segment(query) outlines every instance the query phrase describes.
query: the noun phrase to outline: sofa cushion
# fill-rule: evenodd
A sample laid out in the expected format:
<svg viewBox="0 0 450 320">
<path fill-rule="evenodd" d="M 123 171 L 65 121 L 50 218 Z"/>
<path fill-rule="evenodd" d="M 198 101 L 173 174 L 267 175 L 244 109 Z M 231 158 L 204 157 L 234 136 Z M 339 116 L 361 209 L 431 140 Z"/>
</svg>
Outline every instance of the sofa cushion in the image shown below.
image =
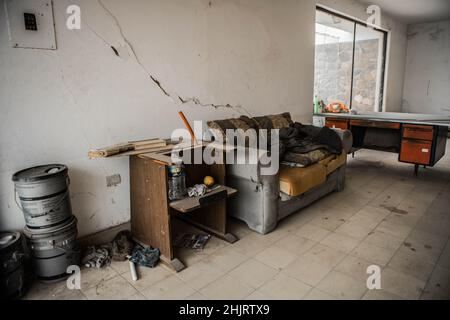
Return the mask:
<svg viewBox="0 0 450 320">
<path fill-rule="evenodd" d="M 226 135 L 226 130 L 230 129 L 234 130 L 239 129 L 243 130 L 244 132 L 250 129 L 256 129 L 256 125 L 249 117 L 243 116 L 239 118 L 209 121 L 206 123 L 214 136 L 216 140 L 220 139 L 219 135 L 222 135 L 224 142 L 228 142 Z"/>
<path fill-rule="evenodd" d="M 341 155 L 336 155 L 334 154 L 318 162 L 325 167 L 327 176 L 342 166 L 346 164 L 347 160 L 347 154 L 344 152 L 342 152 Z"/>
<path fill-rule="evenodd" d="M 252 118 L 252 119 L 255 123 L 258 129 L 268 129 L 266 130 L 275 129 L 280 129 L 284 127 L 289 127 L 293 122 L 290 113 L 282 113 L 284 114 L 274 115 L 270 115 Z"/>
<path fill-rule="evenodd" d="M 280 185 L 280 191 L 285 193 L 292 197 L 296 197 L 317 186 L 318 186 L 326 181 L 327 171 L 325 166 L 319 163 L 306 167 L 302 168 L 296 168 L 284 166 L 280 167 L 279 175 Z"/>
</svg>

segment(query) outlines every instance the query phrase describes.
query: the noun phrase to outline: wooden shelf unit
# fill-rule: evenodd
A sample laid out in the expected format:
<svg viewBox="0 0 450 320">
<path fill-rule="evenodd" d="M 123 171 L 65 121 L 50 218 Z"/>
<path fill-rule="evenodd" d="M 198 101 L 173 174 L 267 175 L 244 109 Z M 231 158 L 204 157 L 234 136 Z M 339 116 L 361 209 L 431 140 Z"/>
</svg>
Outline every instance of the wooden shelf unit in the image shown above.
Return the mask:
<svg viewBox="0 0 450 320">
<path fill-rule="evenodd" d="M 189 198 L 171 202 L 168 198 L 168 166 L 173 165 L 169 161 L 166 163 L 149 155 L 131 155 L 130 160 L 131 228 L 134 239 L 140 244 L 161 249 L 161 260 L 177 272 L 184 269 L 185 265 L 175 257 L 172 242 L 174 236 L 171 231 L 172 219 L 180 219 L 208 232 L 231 243 L 238 240 L 235 236 L 227 232 L 226 207 L 227 198 L 237 194 L 237 190 L 226 187 L 225 175 L 225 164 L 191 164 L 185 165 L 186 182 L 187 186 L 203 183 L 203 178 L 208 175 L 214 177 L 216 182 L 220 185 L 219 189 L 212 191 L 203 197 Z M 215 201 L 201 201 L 209 197 Z M 216 198 L 219 194 L 223 197 Z"/>
</svg>

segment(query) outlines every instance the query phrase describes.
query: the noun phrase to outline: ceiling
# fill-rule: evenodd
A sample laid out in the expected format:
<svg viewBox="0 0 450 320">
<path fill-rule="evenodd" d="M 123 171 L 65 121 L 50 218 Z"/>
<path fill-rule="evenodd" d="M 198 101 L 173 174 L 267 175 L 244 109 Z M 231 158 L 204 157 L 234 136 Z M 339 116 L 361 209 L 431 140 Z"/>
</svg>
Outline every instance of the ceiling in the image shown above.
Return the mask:
<svg viewBox="0 0 450 320">
<path fill-rule="evenodd" d="M 373 4 L 381 6 L 381 11 L 408 24 L 426 22 L 430 22 L 442 20 L 450 18 L 450 0 L 358 0 L 365 4 Z"/>
</svg>

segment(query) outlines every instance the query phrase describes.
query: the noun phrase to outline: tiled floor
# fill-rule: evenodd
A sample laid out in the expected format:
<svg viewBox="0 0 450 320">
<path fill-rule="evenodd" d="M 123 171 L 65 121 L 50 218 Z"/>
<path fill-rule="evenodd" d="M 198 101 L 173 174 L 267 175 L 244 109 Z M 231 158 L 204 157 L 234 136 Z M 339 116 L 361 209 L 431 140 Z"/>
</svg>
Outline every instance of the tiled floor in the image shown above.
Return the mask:
<svg viewBox="0 0 450 320">
<path fill-rule="evenodd" d="M 64 282 L 50 285 L 36 283 L 27 295 L 26 299 L 443 299 L 450 299 L 450 147 L 446 156 L 435 168 L 421 169 L 420 178 L 413 177 L 413 166 L 397 163 L 397 155 L 373 151 L 360 151 L 354 159 L 349 159 L 346 190 L 333 194 L 281 222 L 277 230 L 265 236 L 252 232 L 243 224 L 234 220 L 230 221 L 231 229 L 241 240 L 231 245 L 214 237 L 203 252 L 197 253 L 186 251 L 179 252 L 179 256 L 189 267 L 177 275 L 161 265 L 154 269 L 139 269 L 140 278 L 136 283 L 131 280 L 127 262 L 115 263 L 102 270 L 82 270 L 82 291 L 69 291 Z M 381 266 L 381 290 L 368 290 L 366 284 L 368 266 L 373 264 Z"/>
</svg>

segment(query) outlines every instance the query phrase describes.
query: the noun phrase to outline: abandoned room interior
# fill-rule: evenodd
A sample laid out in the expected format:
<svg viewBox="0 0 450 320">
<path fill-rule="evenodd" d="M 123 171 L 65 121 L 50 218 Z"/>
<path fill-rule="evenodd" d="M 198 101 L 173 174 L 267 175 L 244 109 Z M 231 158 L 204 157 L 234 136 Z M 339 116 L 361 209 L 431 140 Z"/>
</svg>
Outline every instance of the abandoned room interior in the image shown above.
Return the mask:
<svg viewBox="0 0 450 320">
<path fill-rule="evenodd" d="M 5 300 L 450 300 L 450 62 L 450 0 L 0 0 L 0 299 Z"/>
</svg>

